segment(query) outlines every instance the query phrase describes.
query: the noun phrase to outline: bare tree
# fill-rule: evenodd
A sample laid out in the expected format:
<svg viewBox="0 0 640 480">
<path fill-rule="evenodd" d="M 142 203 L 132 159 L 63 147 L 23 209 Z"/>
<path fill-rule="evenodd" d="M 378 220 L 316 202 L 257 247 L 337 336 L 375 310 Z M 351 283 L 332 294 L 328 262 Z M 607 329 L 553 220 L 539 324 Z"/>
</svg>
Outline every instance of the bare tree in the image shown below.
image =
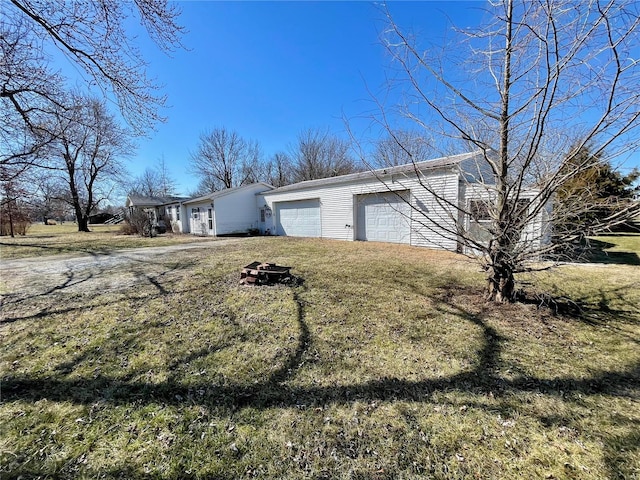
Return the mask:
<svg viewBox="0 0 640 480">
<path fill-rule="evenodd" d="M 423 161 L 433 157 L 433 147 L 428 139 L 416 132 L 406 130 L 390 131 L 386 137 L 376 142 L 373 158 L 372 165 L 381 168 L 406 164 Z"/>
<path fill-rule="evenodd" d="M 175 181 L 168 168 L 165 159 L 163 154 L 156 165 L 156 170 L 158 174 L 159 188 L 160 196 L 167 197 L 176 195 L 177 191 L 176 185 Z"/>
<path fill-rule="evenodd" d="M 175 183 L 166 165 L 164 157 L 161 157 L 155 166 L 146 168 L 140 175 L 133 180 L 128 193 L 133 193 L 149 197 L 168 197 L 176 194 L 176 190 Z"/>
<path fill-rule="evenodd" d="M 513 300 L 515 292 L 515 274 L 531 268 L 531 260 L 555 253 L 559 246 L 582 235 L 582 226 L 578 223 L 567 229 L 568 211 L 550 209 L 556 191 L 569 180 L 592 166 L 592 158 L 611 163 L 623 153 L 637 150 L 640 112 L 640 63 L 637 58 L 640 3 L 614 0 L 579 2 L 560 0 L 496 0 L 488 6 L 487 17 L 490 21 L 476 30 L 458 31 L 461 43 L 447 46 L 445 54 L 435 55 L 422 46 L 420 37 L 407 34 L 393 19 L 388 8 L 389 29 L 385 34 L 386 47 L 403 72 L 410 89 L 400 113 L 415 122 L 418 128 L 465 148 L 470 145 L 483 154 L 469 187 L 480 199 L 460 205 L 452 203 L 425 180 L 423 187 L 451 212 L 450 218 L 461 219 L 454 228 L 437 230 L 458 239 L 466 251 L 477 253 L 488 274 L 487 298 L 497 302 Z M 639 204 L 631 204 L 600 224 L 601 230 L 638 211 Z M 547 216 L 550 225 L 563 224 L 564 228 L 551 231 L 527 228 Z M 580 158 L 587 145 L 594 156 L 588 161 Z M 439 221 L 424 214 L 425 225 Z M 588 205 L 576 204 L 575 209 L 589 209 Z M 431 131 L 431 125 L 438 125 L 438 131 Z M 553 234 L 555 242 L 547 241 Z"/>
<path fill-rule="evenodd" d="M 191 166 L 194 173 L 201 178 L 201 184 L 199 190 L 213 191 L 240 186 L 257 181 L 258 174 L 256 170 L 259 166 L 260 158 L 260 149 L 257 142 L 245 140 L 236 132 L 222 127 L 204 132 L 200 135 L 200 141 L 197 151 L 191 154 Z"/>
<path fill-rule="evenodd" d="M 47 70 L 40 40 L 36 37 L 29 24 L 23 19 L 9 16 L 2 8 L 0 19 L 0 165 L 7 166 L 12 175 L 19 176 L 32 166 L 43 164 L 45 159 L 40 154 L 42 149 L 56 138 L 41 126 L 49 122 L 54 111 L 62 107 L 59 101 L 62 95 L 60 88 L 62 81 L 60 76 Z"/>
<path fill-rule="evenodd" d="M 34 219 L 41 219 L 46 226 L 48 219 L 64 219 L 70 212 L 70 207 L 67 201 L 69 196 L 65 187 L 65 183 L 61 181 L 59 177 L 53 174 L 50 170 L 39 169 L 27 177 L 27 182 L 31 187 L 29 194 L 29 202 Z"/>
<path fill-rule="evenodd" d="M 69 107 L 57 113 L 55 124 L 51 126 L 51 130 L 56 132 L 57 139 L 48 149 L 58 173 L 59 182 L 65 184 L 65 199 L 74 210 L 80 232 L 88 232 L 89 217 L 98 206 L 110 196 L 122 178 L 124 170 L 121 159 L 130 154 L 132 147 L 129 140 L 128 132 L 120 127 L 113 116 L 108 113 L 104 102 L 96 99 L 75 95 L 70 100 Z"/>
<path fill-rule="evenodd" d="M 14 109 L 21 114 L 32 111 L 34 100 L 56 101 L 49 93 L 50 79 L 56 76 L 43 59 L 42 51 L 46 45 L 53 45 L 86 74 L 89 82 L 94 82 L 106 92 L 113 94 L 124 117 L 137 134 L 146 131 L 162 118 L 157 109 L 165 104 L 165 97 L 157 94 L 158 86 L 146 76 L 146 63 L 136 45 L 135 37 L 127 33 L 127 25 L 134 19 L 145 28 L 149 36 L 163 51 L 168 52 L 179 46 L 182 29 L 176 22 L 180 11 L 166 0 L 137 0 L 133 2 L 123 2 L 116 0 L 58 2 L 54 5 L 36 0 L 7 0 L 0 9 L 0 22 L 4 29 L 20 31 L 21 41 L 13 46 L 18 50 L 18 57 L 27 58 L 28 62 L 23 63 L 24 70 L 17 63 L 9 75 L 17 86 L 27 78 L 27 88 L 11 88 L 3 91 Z"/>
<path fill-rule="evenodd" d="M 159 196 L 160 191 L 159 186 L 160 182 L 159 175 L 156 169 L 147 167 L 142 173 L 133 180 L 133 184 L 129 189 L 129 194 L 134 194 L 149 197 L 154 197 Z"/>
<path fill-rule="evenodd" d="M 292 164 L 293 178 L 296 182 L 337 176 L 355 172 L 357 169 L 353 160 L 349 154 L 349 143 L 331 134 L 328 130 L 308 129 L 298 135 L 296 144 L 292 146 L 290 154 Z"/>
<path fill-rule="evenodd" d="M 272 156 L 270 160 L 264 165 L 264 172 L 262 176 L 265 182 L 275 187 L 281 187 L 293 183 L 293 176 L 291 160 L 286 153 L 278 152 Z"/>
<path fill-rule="evenodd" d="M 14 238 L 16 234 L 25 235 L 27 229 L 31 222 L 28 217 L 25 206 L 24 201 L 27 195 L 26 189 L 21 185 L 17 176 L 11 171 L 11 167 L 7 165 L 0 165 L 0 235 L 9 235 Z"/>
</svg>

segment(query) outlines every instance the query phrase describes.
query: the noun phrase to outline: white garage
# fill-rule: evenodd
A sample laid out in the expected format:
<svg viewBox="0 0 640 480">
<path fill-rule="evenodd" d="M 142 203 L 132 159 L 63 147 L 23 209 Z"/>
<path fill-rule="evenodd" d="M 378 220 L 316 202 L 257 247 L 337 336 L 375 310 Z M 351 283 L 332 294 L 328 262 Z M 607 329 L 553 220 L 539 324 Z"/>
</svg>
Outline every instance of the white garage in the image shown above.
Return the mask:
<svg viewBox="0 0 640 480">
<path fill-rule="evenodd" d="M 264 233 L 352 241 L 389 242 L 457 251 L 461 251 L 463 244 L 459 233 L 469 228 L 464 210 L 471 199 L 482 198 L 487 195 L 486 185 L 476 184 L 477 179 L 492 179 L 492 173 L 486 158 L 487 153 L 478 151 L 448 157 L 333 177 L 305 181 L 262 192 L 256 196 L 257 207 L 265 213 L 261 228 Z"/>
<path fill-rule="evenodd" d="M 275 202 L 276 220 L 276 229 L 277 235 L 282 235 L 298 237 L 320 237 L 322 232 L 321 227 L 321 220 L 320 203 L 319 199 L 302 200 L 281 202 Z"/>
<path fill-rule="evenodd" d="M 399 192 L 383 192 L 356 196 L 356 206 L 357 210 L 356 223 L 356 240 L 409 244 L 411 239 L 411 211 L 409 190 Z"/>
</svg>

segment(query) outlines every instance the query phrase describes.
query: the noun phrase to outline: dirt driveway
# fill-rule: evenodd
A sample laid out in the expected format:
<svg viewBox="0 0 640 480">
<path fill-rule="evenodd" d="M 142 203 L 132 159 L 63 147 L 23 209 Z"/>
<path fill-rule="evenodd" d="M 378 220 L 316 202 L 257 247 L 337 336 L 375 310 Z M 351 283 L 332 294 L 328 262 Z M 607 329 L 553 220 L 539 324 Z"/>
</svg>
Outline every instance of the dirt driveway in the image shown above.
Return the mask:
<svg viewBox="0 0 640 480">
<path fill-rule="evenodd" d="M 67 293 L 77 293 L 104 292 L 110 290 L 117 290 L 143 282 L 156 284 L 159 277 L 165 278 L 175 272 L 183 269 L 191 256 L 189 251 L 214 251 L 219 246 L 242 242 L 252 241 L 252 238 L 229 238 L 215 241 L 121 250 L 117 250 L 106 254 L 94 254 L 46 256 L 0 261 L 0 305 L 4 303 L 13 303 L 22 298 L 46 295 L 63 290 Z"/>
</svg>

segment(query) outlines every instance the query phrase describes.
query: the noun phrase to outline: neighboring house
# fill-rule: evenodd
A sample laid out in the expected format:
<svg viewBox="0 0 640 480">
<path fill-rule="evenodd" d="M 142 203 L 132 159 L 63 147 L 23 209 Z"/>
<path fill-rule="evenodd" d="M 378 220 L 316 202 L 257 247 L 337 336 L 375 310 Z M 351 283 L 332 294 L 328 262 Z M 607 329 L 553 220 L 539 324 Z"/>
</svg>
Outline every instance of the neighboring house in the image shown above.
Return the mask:
<svg viewBox="0 0 640 480">
<path fill-rule="evenodd" d="M 481 184 L 491 184 L 492 177 L 481 154 L 475 152 L 411 164 L 323 179 L 302 182 L 267 191 L 257 197 L 260 210 L 260 228 L 263 233 L 290 236 L 388 242 L 458 251 L 462 248 L 457 234 L 460 228 L 469 228 L 469 221 L 458 212 L 455 205 L 467 209 L 471 200 L 486 197 L 486 189 L 477 188 Z M 437 193 L 444 201 L 438 200 L 433 193 Z"/>
<path fill-rule="evenodd" d="M 162 221 L 165 221 L 167 212 L 167 205 L 179 204 L 182 201 L 186 200 L 187 197 L 170 196 L 162 197 L 149 197 L 137 195 L 128 195 L 125 206 L 130 214 L 135 210 L 141 210 L 146 212 L 149 216 L 152 224 L 157 224 Z"/>
</svg>

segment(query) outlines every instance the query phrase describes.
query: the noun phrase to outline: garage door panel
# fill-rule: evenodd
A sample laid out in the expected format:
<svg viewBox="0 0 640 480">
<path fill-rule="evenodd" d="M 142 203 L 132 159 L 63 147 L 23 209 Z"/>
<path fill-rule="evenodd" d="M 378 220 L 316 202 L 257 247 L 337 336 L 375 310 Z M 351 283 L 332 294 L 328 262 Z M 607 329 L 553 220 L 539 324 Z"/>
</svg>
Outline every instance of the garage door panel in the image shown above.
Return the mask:
<svg viewBox="0 0 640 480">
<path fill-rule="evenodd" d="M 308 200 L 281 202 L 276 203 L 277 231 L 278 235 L 305 237 L 321 237 L 320 208 L 319 199 L 312 200 Z"/>
<path fill-rule="evenodd" d="M 409 198 L 409 191 L 397 192 L 384 192 L 376 194 L 357 195 L 357 240 L 397 243 L 410 243 L 410 218 L 411 210 L 408 204 Z"/>
</svg>

